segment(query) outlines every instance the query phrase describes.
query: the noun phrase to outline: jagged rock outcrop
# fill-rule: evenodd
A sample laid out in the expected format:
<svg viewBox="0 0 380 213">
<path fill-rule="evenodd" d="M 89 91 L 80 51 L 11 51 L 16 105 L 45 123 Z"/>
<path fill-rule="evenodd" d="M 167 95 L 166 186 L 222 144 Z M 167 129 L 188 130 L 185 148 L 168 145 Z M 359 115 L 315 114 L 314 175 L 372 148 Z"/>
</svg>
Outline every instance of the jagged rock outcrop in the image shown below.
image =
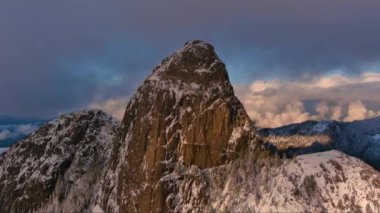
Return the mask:
<svg viewBox="0 0 380 213">
<path fill-rule="evenodd" d="M 169 197 L 173 197 L 177 190 L 176 180 L 165 179 L 166 176 L 174 172 L 176 166 L 180 165 L 189 166 L 194 165 L 202 169 L 224 164 L 234 159 L 254 143 L 256 134 L 251 121 L 242 105 L 235 96 L 224 65 L 215 53 L 213 46 L 201 41 L 191 41 L 186 43 L 184 47 L 166 59 L 158 66 L 153 71 L 133 97 L 127 107 L 123 121 L 119 140 L 115 146 L 112 156 L 112 164 L 103 193 L 104 197 L 101 205 L 108 211 L 166 212 L 174 208 L 170 203 Z"/>
<path fill-rule="evenodd" d="M 0 156 L 0 212 L 80 212 L 87 211 L 95 200 L 97 191 L 101 183 L 100 178 L 109 158 L 113 138 L 119 123 L 101 111 L 93 110 L 64 115 L 39 128 L 35 133 L 14 145 L 5 153 Z"/>
</svg>

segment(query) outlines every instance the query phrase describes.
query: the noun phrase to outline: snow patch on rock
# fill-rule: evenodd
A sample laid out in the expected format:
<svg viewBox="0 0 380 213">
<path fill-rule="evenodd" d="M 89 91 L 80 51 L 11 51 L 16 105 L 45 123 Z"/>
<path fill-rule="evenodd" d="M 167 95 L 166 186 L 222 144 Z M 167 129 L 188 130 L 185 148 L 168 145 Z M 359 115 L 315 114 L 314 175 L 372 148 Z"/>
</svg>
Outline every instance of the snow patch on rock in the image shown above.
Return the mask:
<svg viewBox="0 0 380 213">
<path fill-rule="evenodd" d="M 100 206 L 98 205 L 97 205 L 93 207 L 91 211 L 91 213 L 104 213 L 104 212 Z"/>
</svg>

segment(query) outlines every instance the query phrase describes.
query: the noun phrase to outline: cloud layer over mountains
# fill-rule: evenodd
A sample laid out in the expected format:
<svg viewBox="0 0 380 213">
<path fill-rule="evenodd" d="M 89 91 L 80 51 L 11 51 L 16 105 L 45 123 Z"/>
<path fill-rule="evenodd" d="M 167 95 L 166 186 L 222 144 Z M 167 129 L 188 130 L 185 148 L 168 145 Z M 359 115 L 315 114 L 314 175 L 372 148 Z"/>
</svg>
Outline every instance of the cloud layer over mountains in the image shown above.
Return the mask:
<svg viewBox="0 0 380 213">
<path fill-rule="evenodd" d="M 380 74 L 371 72 L 366 72 L 357 77 L 346 77 L 337 75 L 317 77 L 307 81 L 292 80 L 284 81 L 277 79 L 266 81 L 257 80 L 247 85 L 236 85 L 235 90 L 251 118 L 255 121 L 257 126 L 264 127 L 276 127 L 292 123 L 300 122 L 311 119 L 314 120 L 330 120 L 351 121 L 374 117 L 380 115 L 380 96 L 378 95 L 380 90 Z"/>
</svg>

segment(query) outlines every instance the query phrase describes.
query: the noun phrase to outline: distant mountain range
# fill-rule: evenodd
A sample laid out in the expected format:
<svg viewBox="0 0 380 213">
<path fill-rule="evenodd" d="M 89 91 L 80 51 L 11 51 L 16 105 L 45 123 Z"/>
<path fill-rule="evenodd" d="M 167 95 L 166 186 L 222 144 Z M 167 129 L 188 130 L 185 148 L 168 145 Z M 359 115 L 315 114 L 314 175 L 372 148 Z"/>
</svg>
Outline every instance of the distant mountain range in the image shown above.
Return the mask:
<svg viewBox="0 0 380 213">
<path fill-rule="evenodd" d="M 296 124 L 293 124 L 282 127 L 270 129 L 262 129 L 259 131 L 262 138 L 268 148 L 278 153 L 287 155 L 289 157 L 296 155 L 307 154 L 335 149 L 350 155 L 361 159 L 367 163 L 380 170 L 380 117 L 375 118 L 350 122 L 326 121 L 308 121 Z"/>
</svg>

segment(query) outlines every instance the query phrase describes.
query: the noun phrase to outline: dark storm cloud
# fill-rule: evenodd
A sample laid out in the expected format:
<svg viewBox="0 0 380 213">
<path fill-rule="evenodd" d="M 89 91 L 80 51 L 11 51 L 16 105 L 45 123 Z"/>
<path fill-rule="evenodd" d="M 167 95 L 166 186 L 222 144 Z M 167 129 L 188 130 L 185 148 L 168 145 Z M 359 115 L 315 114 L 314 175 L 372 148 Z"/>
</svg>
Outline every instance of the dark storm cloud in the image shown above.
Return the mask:
<svg viewBox="0 0 380 213">
<path fill-rule="evenodd" d="M 304 78 L 334 71 L 343 71 L 353 75 L 378 65 L 380 56 L 379 1 L 334 0 L 309 1 L 291 0 L 282 1 L 278 0 L 253 1 L 249 0 L 229 1 L 212 0 L 202 1 L 177 1 L 172 0 L 152 1 L 128 1 L 74 0 L 58 1 L 38 0 L 34 1 L 2 0 L 0 4 L 0 114 L 28 115 L 49 117 L 58 113 L 85 107 L 94 101 L 99 101 L 113 97 L 128 96 L 148 73 L 152 67 L 164 57 L 190 39 L 203 39 L 212 43 L 229 68 L 232 80 L 236 83 L 243 81 L 279 76 L 287 78 Z"/>
</svg>

